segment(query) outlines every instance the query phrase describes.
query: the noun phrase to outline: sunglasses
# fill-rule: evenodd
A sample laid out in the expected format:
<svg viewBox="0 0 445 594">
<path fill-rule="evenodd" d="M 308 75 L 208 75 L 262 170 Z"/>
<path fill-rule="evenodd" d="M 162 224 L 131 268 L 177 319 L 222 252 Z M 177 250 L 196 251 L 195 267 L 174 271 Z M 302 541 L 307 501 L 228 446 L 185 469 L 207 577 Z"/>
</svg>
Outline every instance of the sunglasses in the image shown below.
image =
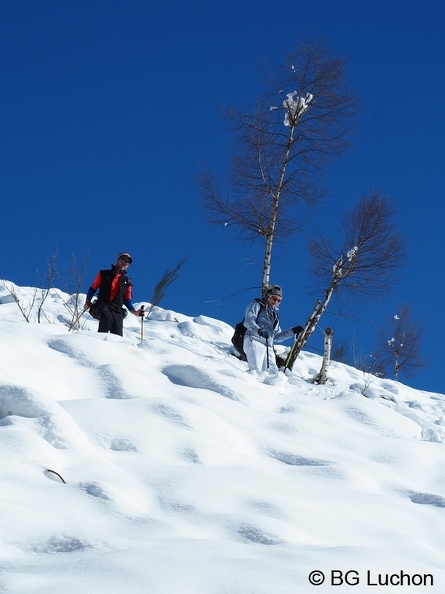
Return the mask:
<svg viewBox="0 0 445 594">
<path fill-rule="evenodd" d="M 119 258 L 119 260 L 127 264 L 130 264 L 130 261 L 125 258 L 121 258 L 123 257 Z"/>
<path fill-rule="evenodd" d="M 275 302 L 281 303 L 280 302 L 283 300 L 280 297 L 276 296 L 272 296 L 270 299 Z"/>
</svg>

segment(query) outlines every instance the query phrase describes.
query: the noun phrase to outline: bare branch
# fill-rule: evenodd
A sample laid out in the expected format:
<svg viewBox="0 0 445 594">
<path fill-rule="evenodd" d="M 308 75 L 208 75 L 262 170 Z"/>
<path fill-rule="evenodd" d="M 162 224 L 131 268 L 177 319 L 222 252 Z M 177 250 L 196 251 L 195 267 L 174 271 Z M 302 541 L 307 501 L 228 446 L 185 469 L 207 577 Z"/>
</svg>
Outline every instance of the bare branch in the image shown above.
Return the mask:
<svg viewBox="0 0 445 594">
<path fill-rule="evenodd" d="M 388 290 L 388 282 L 393 280 L 395 271 L 400 267 L 404 254 L 404 242 L 394 227 L 393 219 L 395 211 L 393 206 L 378 193 L 374 193 L 365 197 L 343 218 L 341 244 L 336 247 L 333 242 L 322 239 L 311 239 L 310 246 L 312 261 L 312 270 L 320 285 L 337 288 L 341 286 L 343 290 L 357 292 L 367 295 L 376 295 Z"/>
<path fill-rule="evenodd" d="M 408 378 L 414 375 L 415 370 L 425 367 L 427 363 L 422 357 L 420 353 L 424 329 L 413 320 L 411 311 L 408 306 L 403 306 L 398 314 L 392 318 L 389 329 L 381 329 L 379 333 L 379 341 L 378 346 L 377 359 L 382 366 L 393 370 L 393 379 L 397 381 L 401 370 Z"/>
<path fill-rule="evenodd" d="M 186 258 L 181 259 L 172 270 L 167 270 L 161 279 L 156 285 L 154 289 L 150 307 L 148 312 L 147 317 L 151 314 L 154 308 L 158 305 L 165 295 L 165 292 L 168 286 L 175 282 L 179 276 L 179 272 L 185 262 L 188 259 Z"/>
</svg>

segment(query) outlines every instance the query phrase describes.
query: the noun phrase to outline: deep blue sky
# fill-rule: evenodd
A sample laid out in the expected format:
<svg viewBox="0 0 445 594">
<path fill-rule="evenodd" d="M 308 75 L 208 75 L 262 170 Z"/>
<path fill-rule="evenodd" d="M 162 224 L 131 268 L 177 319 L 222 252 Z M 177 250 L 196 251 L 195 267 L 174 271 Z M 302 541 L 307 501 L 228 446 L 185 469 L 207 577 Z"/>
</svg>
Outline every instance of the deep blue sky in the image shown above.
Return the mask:
<svg viewBox="0 0 445 594">
<path fill-rule="evenodd" d="M 357 355 L 374 351 L 376 330 L 387 323 L 403 303 L 411 306 L 416 320 L 425 326 L 424 355 L 431 365 L 405 382 L 415 387 L 443 393 L 442 360 L 445 355 L 441 334 L 444 279 L 443 203 L 445 191 L 443 98 L 445 94 L 445 7 L 440 0 L 421 3 L 410 0 L 314 0 L 307 3 L 236 0 L 216 3 L 205 0 L 154 2 L 131 0 L 58 0 L 38 2 L 17 0 L 0 4 L 0 142 L 3 262 L 0 277 L 32 287 L 58 246 L 60 269 L 68 264 L 72 252 L 79 258 L 89 255 L 85 292 L 98 269 L 111 265 L 120 250 L 131 251 L 135 301 L 150 300 L 155 283 L 184 256 L 189 256 L 179 280 L 169 289 L 161 306 L 189 315 L 207 315 L 234 324 L 241 319 L 246 303 L 258 293 L 244 289 L 261 285 L 262 248 L 232 240 L 227 229 L 208 225 L 194 180 L 202 164 L 222 173 L 227 169 L 232 139 L 221 116 L 223 106 L 250 107 L 259 94 L 258 77 L 260 61 L 279 65 L 304 40 L 325 40 L 333 53 L 347 59 L 347 81 L 354 92 L 364 99 L 357 119 L 352 149 L 335 160 L 327 176 L 330 199 L 311 219 L 306 233 L 275 249 L 271 281 L 283 285 L 285 296 L 281 310 L 282 327 L 305 321 L 316 297 L 308 291 L 306 237 L 316 226 L 336 228 L 337 211 L 341 213 L 364 194 L 377 189 L 397 203 L 397 225 L 407 241 L 407 258 L 398 283 L 383 297 L 350 310 L 350 317 L 339 317 L 334 302 L 307 347 L 321 349 L 324 326 L 331 325 L 337 340 L 347 340 Z"/>
</svg>

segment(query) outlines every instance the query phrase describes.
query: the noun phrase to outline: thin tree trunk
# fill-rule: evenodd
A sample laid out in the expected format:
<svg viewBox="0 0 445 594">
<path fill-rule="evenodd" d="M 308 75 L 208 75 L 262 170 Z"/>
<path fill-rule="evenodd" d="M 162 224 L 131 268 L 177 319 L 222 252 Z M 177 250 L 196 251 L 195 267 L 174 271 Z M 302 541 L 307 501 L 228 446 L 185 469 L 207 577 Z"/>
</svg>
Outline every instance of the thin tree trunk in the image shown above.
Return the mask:
<svg viewBox="0 0 445 594">
<path fill-rule="evenodd" d="M 323 302 L 317 301 L 304 327 L 304 330 L 298 338 L 295 345 L 287 367 L 292 371 L 295 362 L 299 354 L 316 327 L 321 317 L 327 308 L 335 288 L 336 284 L 333 282 L 325 295 Z"/>
<path fill-rule="evenodd" d="M 278 216 L 279 204 L 284 180 L 289 159 L 290 150 L 293 142 L 293 138 L 294 126 L 291 126 L 289 136 L 283 160 L 283 163 L 278 182 L 275 195 L 271 190 L 270 192 L 273 203 L 272 215 L 267 236 L 266 237 L 266 244 L 263 268 L 263 273 L 262 284 L 263 290 L 269 285 L 271 264 L 271 259 L 276 223 Z"/>
<path fill-rule="evenodd" d="M 398 381 L 398 372 L 399 368 L 398 361 L 398 354 L 396 351 L 395 355 L 394 364 L 394 380 L 397 381 Z"/>
<path fill-rule="evenodd" d="M 330 361 L 330 355 L 331 351 L 333 334 L 333 330 L 328 326 L 325 331 L 324 344 L 324 350 L 322 366 L 320 371 L 318 375 L 314 379 L 314 383 L 325 384 L 327 379 L 327 371 Z"/>
</svg>

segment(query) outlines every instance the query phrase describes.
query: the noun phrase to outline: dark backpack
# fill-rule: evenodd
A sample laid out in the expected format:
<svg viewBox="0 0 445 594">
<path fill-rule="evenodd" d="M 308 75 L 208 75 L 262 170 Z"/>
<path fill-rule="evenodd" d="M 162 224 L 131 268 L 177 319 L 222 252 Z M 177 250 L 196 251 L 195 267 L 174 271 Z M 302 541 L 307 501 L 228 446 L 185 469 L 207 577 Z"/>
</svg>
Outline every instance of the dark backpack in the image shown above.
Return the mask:
<svg viewBox="0 0 445 594">
<path fill-rule="evenodd" d="M 88 311 L 91 316 L 96 320 L 100 320 L 101 314 L 101 303 L 97 300 L 93 302 L 92 302 Z"/>
<path fill-rule="evenodd" d="M 247 361 L 247 357 L 243 349 L 243 343 L 245 334 L 247 329 L 244 324 L 244 318 L 242 321 L 236 324 L 234 333 L 231 340 L 232 344 L 240 356 L 240 360 Z M 264 302 L 258 298 L 254 300 L 260 303 L 260 308 L 258 312 L 258 316 L 264 306 Z"/>
<path fill-rule="evenodd" d="M 97 300 L 93 302 L 92 303 L 88 311 L 91 316 L 95 319 L 99 321 L 100 321 L 102 313 L 102 306 L 105 305 Z M 122 307 L 122 314 L 125 319 L 128 314 L 128 310 L 123 306 Z"/>
<path fill-rule="evenodd" d="M 247 329 L 244 325 L 243 321 L 236 324 L 234 333 L 231 340 L 232 344 L 236 350 L 239 354 L 241 360 L 246 361 L 247 359 L 246 355 L 243 349 L 243 343 L 245 334 Z"/>
</svg>

